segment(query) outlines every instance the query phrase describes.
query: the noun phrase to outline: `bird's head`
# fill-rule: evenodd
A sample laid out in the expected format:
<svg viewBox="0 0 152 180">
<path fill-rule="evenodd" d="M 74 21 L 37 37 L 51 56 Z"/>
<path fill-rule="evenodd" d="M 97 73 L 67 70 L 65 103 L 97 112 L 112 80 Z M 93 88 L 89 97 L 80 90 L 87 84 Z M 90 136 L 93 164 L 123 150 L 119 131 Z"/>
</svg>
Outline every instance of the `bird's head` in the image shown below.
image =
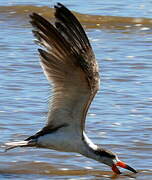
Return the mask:
<svg viewBox="0 0 152 180">
<path fill-rule="evenodd" d="M 113 171 L 117 174 L 121 174 L 120 170 L 117 168 L 119 167 L 129 170 L 135 173 L 137 173 L 137 171 L 125 163 L 119 160 L 117 156 L 117 155 L 110 151 L 102 148 L 98 148 L 95 152 L 96 156 L 97 154 L 98 159 L 97 159 L 98 161 L 103 163 L 111 167 Z"/>
</svg>

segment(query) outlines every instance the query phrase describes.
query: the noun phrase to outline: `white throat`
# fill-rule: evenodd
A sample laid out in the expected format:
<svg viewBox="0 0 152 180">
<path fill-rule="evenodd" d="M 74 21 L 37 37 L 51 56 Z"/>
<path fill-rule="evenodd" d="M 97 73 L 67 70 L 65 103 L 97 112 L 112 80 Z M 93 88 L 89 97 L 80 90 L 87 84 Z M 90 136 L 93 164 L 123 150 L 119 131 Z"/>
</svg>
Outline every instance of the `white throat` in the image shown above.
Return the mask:
<svg viewBox="0 0 152 180">
<path fill-rule="evenodd" d="M 84 139 L 87 145 L 93 150 L 97 150 L 98 146 L 93 143 L 87 136 L 84 131 L 83 133 Z"/>
</svg>

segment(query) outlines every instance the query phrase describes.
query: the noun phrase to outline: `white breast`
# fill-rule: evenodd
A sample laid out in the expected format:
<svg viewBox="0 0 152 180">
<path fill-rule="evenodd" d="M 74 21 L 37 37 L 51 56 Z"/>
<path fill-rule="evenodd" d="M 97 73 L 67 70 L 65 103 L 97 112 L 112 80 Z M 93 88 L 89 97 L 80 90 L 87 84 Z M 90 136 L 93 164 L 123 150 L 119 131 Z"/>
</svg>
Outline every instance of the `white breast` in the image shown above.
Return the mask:
<svg viewBox="0 0 152 180">
<path fill-rule="evenodd" d="M 63 127 L 63 130 L 60 130 L 53 133 L 47 134 L 38 138 L 38 145 L 42 146 L 46 148 L 52 149 L 60 151 L 71 152 L 80 152 L 80 149 L 78 149 L 82 146 L 83 142 L 82 139 L 78 134 L 78 133 L 66 130 Z"/>
</svg>

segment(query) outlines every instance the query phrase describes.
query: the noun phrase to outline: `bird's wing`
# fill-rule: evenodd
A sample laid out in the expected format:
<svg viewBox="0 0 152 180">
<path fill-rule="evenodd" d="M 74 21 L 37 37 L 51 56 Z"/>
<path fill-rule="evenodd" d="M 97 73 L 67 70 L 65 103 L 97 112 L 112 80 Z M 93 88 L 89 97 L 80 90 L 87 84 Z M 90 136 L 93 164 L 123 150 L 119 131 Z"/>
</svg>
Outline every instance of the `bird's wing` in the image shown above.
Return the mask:
<svg viewBox="0 0 152 180">
<path fill-rule="evenodd" d="M 56 128 L 64 126 L 65 124 L 73 127 L 78 130 L 81 134 L 84 128 L 85 120 L 86 116 L 89 106 L 99 87 L 99 81 L 98 66 L 90 44 L 88 39 L 82 27 L 79 22 L 76 18 L 66 7 L 59 3 L 55 7 L 55 16 L 56 20 L 54 26 L 45 19 L 39 15 L 34 12 L 31 16 L 31 23 L 35 30 L 33 31 L 35 36 L 40 44 L 46 48 L 46 50 L 38 49 L 41 57 L 41 65 L 46 76 L 49 82 L 53 83 L 53 97 L 50 109 L 48 115 L 48 122 L 46 127 L 52 127 Z"/>
</svg>

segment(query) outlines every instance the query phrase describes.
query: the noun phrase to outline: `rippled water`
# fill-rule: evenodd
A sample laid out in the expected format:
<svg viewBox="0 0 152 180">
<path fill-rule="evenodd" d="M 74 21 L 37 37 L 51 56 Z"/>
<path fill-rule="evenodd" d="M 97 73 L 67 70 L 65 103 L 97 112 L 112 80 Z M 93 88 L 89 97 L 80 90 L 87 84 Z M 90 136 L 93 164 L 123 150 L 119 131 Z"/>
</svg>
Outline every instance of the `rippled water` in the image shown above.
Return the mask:
<svg viewBox="0 0 152 180">
<path fill-rule="evenodd" d="M 72 179 L 84 179 L 88 180 L 97 179 L 127 179 L 133 179 L 146 180 L 152 178 L 152 132 L 152 114 L 151 110 L 152 104 L 152 95 L 151 91 L 152 83 L 152 25 L 150 0 L 143 4 L 136 1 L 130 5 L 129 0 L 122 3 L 107 1 L 100 3 L 92 1 L 85 1 L 84 6 L 84 10 L 78 1 L 69 2 L 63 1 L 68 7 L 80 13 L 99 15 L 97 16 L 77 14 L 79 18 L 85 27 L 100 66 L 101 83 L 101 87 L 89 111 L 87 118 L 87 131 L 88 135 L 95 143 L 100 144 L 109 149 L 117 153 L 120 158 L 137 169 L 139 173 L 135 175 L 125 171 L 123 175 L 119 176 L 114 176 L 110 169 L 106 166 L 95 161 L 74 153 L 67 153 L 44 149 L 36 149 L 30 148 L 22 149 L 20 148 L 4 153 L 2 147 L 0 154 L 0 179 Z M 0 10 L 0 80 L 0 144 L 9 141 L 22 140 L 33 134 L 44 125 L 47 111 L 47 105 L 50 94 L 49 85 L 40 68 L 37 47 L 34 43 L 30 25 L 28 22 L 28 14 L 34 11 L 42 13 L 48 18 L 52 11 L 43 6 L 50 6 L 49 0 L 42 3 L 33 0 L 20 3 L 16 1 L 1 3 Z M 129 10 L 126 5 L 130 6 Z M 118 17 L 110 17 L 112 15 Z M 39 5 L 42 7 L 36 8 Z M 143 19 L 146 17 L 150 19 Z M 120 17 L 124 16 L 128 18 Z"/>
</svg>

